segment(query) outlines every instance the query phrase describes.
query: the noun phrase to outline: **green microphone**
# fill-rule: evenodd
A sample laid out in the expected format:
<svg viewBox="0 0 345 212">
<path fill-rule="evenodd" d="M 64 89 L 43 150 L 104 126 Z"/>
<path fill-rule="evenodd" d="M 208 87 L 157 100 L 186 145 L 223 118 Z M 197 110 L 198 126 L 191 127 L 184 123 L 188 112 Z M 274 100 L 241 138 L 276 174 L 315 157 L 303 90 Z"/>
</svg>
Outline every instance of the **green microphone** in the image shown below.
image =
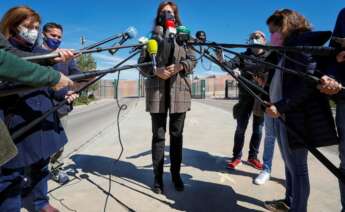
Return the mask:
<svg viewBox="0 0 345 212">
<path fill-rule="evenodd" d="M 180 45 L 184 45 L 186 43 L 190 40 L 190 33 L 191 33 L 189 29 L 187 27 L 183 26 L 178 26 L 176 30 L 177 30 L 176 42 Z"/>
</svg>

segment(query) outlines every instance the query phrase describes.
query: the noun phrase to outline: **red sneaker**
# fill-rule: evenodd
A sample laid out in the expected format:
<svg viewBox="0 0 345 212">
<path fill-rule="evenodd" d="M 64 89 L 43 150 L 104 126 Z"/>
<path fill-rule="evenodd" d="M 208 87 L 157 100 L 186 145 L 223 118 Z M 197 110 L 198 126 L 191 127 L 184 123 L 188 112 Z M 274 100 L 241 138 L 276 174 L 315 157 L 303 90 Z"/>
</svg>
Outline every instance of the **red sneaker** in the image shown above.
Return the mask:
<svg viewBox="0 0 345 212">
<path fill-rule="evenodd" d="M 43 208 L 39 211 L 41 212 L 59 212 L 59 210 L 53 207 L 53 206 L 49 204 L 47 205 Z"/>
<path fill-rule="evenodd" d="M 241 162 L 241 160 L 239 159 L 235 159 L 233 160 L 227 164 L 227 168 L 231 169 L 235 169 Z"/>
<path fill-rule="evenodd" d="M 263 164 L 257 159 L 248 159 L 248 161 L 249 165 L 250 165 L 255 168 L 259 170 L 262 170 L 263 168 Z"/>
</svg>

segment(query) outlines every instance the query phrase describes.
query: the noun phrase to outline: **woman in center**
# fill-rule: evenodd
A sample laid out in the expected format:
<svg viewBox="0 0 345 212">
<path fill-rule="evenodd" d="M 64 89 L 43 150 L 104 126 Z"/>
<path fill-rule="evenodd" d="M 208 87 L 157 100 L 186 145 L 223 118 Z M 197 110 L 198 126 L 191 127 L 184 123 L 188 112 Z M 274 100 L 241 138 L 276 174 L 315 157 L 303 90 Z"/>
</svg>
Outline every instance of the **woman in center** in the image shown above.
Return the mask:
<svg viewBox="0 0 345 212">
<path fill-rule="evenodd" d="M 146 79 L 146 111 L 150 113 L 152 121 L 152 155 L 154 178 L 153 191 L 159 194 L 163 193 L 163 170 L 164 160 L 165 138 L 167 119 L 169 113 L 170 152 L 171 167 L 170 168 L 172 181 L 177 191 L 184 191 L 184 185 L 180 175 L 182 155 L 183 131 L 186 113 L 191 107 L 191 83 L 189 77 L 196 65 L 195 57 L 191 49 L 185 48 L 177 43 L 174 32 L 174 28 L 182 25 L 177 6 L 174 2 L 168 1 L 164 1 L 159 5 L 153 28 L 153 37 L 155 37 L 158 43 L 157 65 L 158 69 L 154 72 L 152 67 L 141 68 L 144 73 L 149 73 L 150 77 Z M 143 51 L 139 59 L 139 63 L 151 60 L 147 52 Z"/>
</svg>

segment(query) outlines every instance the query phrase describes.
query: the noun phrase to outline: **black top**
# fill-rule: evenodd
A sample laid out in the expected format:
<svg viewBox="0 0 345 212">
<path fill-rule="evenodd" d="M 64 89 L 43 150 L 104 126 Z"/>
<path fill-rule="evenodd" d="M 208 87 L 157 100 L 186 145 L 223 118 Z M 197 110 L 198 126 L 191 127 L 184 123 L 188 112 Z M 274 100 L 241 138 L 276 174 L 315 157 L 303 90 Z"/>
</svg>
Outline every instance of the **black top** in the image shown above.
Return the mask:
<svg viewBox="0 0 345 212">
<path fill-rule="evenodd" d="M 166 60 L 165 67 L 169 66 L 173 64 L 174 64 L 174 40 L 169 38 L 165 38 L 167 39 L 164 39 L 164 53 L 166 56 Z M 166 100 L 165 98 L 166 111 L 167 113 L 170 106 L 170 93 L 171 89 L 170 84 L 170 79 L 166 79 L 168 80 L 165 80 L 165 94 Z"/>
</svg>

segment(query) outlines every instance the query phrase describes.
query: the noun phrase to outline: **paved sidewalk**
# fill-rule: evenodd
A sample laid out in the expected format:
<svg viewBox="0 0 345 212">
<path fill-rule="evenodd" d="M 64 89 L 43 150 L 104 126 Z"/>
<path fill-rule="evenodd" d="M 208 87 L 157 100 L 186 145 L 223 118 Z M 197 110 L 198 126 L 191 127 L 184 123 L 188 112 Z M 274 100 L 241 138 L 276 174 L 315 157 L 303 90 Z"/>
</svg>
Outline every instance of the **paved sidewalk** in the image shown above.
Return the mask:
<svg viewBox="0 0 345 212">
<path fill-rule="evenodd" d="M 126 211 L 130 210 L 151 212 L 156 211 L 194 211 L 198 212 L 207 211 L 265 211 L 262 201 L 283 198 L 284 194 L 284 173 L 283 164 L 277 147 L 274 157 L 272 180 L 265 185 L 259 186 L 253 184 L 253 178 L 257 175 L 258 171 L 242 163 L 237 171 L 230 171 L 225 168 L 232 151 L 235 123 L 230 112 L 205 104 L 193 102 L 192 111 L 188 113 L 185 128 L 182 177 L 186 185 L 185 192 L 176 192 L 172 186 L 169 170 L 169 148 L 166 149 L 166 162 L 164 179 L 165 189 L 165 195 L 157 195 L 150 190 L 153 180 L 150 149 L 151 145 L 151 124 L 149 114 L 144 111 L 144 99 L 139 99 L 135 104 L 131 104 L 127 111 L 121 118 L 121 132 L 124 149 L 122 159 L 113 165 L 114 159 L 121 153 L 115 125 L 102 132 L 84 147 L 69 158 L 65 159 L 66 169 L 75 170 L 77 178 L 61 188 L 54 182 L 50 182 L 48 189 L 52 190 L 51 203 L 62 211 L 69 211 L 69 209 L 85 212 L 96 212 L 103 211 L 108 184 L 108 175 L 112 174 L 111 196 L 108 201 L 107 211 Z M 340 211 L 340 204 L 338 184 L 336 179 L 311 155 L 309 161 L 311 185 L 311 194 L 309 204 L 309 212 Z M 330 152 L 325 153 L 333 161 L 338 163 L 337 155 Z M 245 145 L 243 160 L 246 159 L 248 148 L 248 141 Z M 250 130 L 248 129 L 246 140 L 249 140 Z"/>
</svg>

